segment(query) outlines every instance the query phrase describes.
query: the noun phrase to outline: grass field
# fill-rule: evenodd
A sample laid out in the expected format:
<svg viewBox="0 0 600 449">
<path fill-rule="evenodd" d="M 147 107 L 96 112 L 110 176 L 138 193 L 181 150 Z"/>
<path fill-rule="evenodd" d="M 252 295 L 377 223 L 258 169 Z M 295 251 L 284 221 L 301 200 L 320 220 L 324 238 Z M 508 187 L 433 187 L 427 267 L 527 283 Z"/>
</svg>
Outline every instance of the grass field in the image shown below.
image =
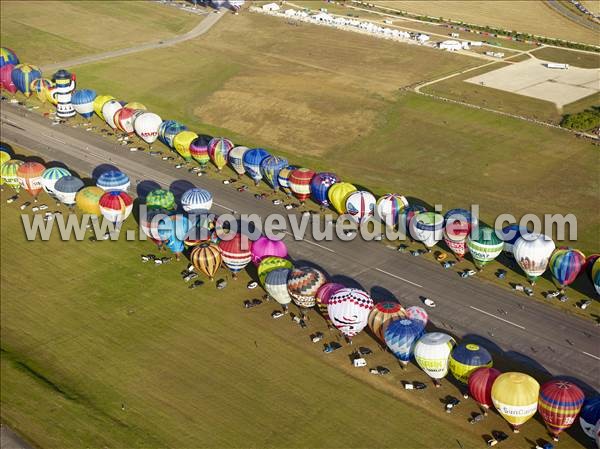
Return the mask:
<svg viewBox="0 0 600 449">
<path fill-rule="evenodd" d="M 541 0 L 528 1 L 508 0 L 485 1 L 481 0 L 451 0 L 434 2 L 419 0 L 395 0 L 393 1 L 376 1 L 375 4 L 410 12 L 462 21 L 479 25 L 487 25 L 512 30 L 596 45 L 598 45 L 597 33 L 574 22 L 555 12 Z"/>
<path fill-rule="evenodd" d="M 175 8 L 168 8 L 155 2 L 145 1 L 79 1 L 75 2 L 59 1 L 4 1 L 0 3 L 1 27 L 0 37 L 2 45 L 14 49 L 22 62 L 40 65 L 86 55 L 132 46 L 152 40 L 171 37 L 189 30 L 201 20 L 201 16 L 182 12 Z"/>
<path fill-rule="evenodd" d="M 545 47 L 531 52 L 532 55 L 539 59 L 555 62 L 563 63 L 567 63 L 573 66 L 584 68 L 600 68 L 600 54 L 594 54 L 583 52 L 572 51 L 556 48 Z"/>
</svg>

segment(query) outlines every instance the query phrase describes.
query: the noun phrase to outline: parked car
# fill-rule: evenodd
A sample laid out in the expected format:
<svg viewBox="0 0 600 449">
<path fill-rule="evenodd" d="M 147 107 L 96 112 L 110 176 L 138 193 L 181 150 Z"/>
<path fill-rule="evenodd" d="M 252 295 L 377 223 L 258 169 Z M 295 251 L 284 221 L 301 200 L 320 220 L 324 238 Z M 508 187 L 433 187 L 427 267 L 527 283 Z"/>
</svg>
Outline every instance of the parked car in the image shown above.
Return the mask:
<svg viewBox="0 0 600 449">
<path fill-rule="evenodd" d="M 248 190 L 248 186 L 247 185 L 243 185 L 237 188 L 238 193 L 239 192 L 244 192 Z"/>
<path fill-rule="evenodd" d="M 342 346 L 340 343 L 336 342 L 331 342 L 324 345 L 323 353 L 331 353 L 341 348 Z"/>
<path fill-rule="evenodd" d="M 30 206 L 31 203 L 28 201 L 27 201 L 21 205 L 20 208 L 22 210 L 23 210 Z"/>
<path fill-rule="evenodd" d="M 407 250 L 408 246 L 404 244 L 400 244 L 397 249 L 398 252 L 405 252 Z"/>
<path fill-rule="evenodd" d="M 484 416 L 480 413 L 476 413 L 476 414 L 472 416 L 469 420 L 469 423 L 474 424 L 475 424 L 483 420 L 484 418 Z"/>
<path fill-rule="evenodd" d="M 361 357 L 357 358 L 354 358 L 353 361 L 353 366 L 356 367 L 366 367 L 367 365 L 367 363 L 365 359 Z"/>
<path fill-rule="evenodd" d="M 451 396 L 449 396 L 446 401 L 445 408 L 447 413 L 450 413 L 454 408 L 455 407 L 460 404 L 460 400 L 458 398 Z"/>
<path fill-rule="evenodd" d="M 496 276 L 500 279 L 505 279 L 507 273 L 506 270 L 502 269 L 498 269 L 496 273 Z"/>
<path fill-rule="evenodd" d="M 530 297 L 534 295 L 534 291 L 531 288 L 527 287 L 525 289 L 524 287 L 524 292 L 527 296 L 531 296 Z"/>
<path fill-rule="evenodd" d="M 312 342 L 314 343 L 318 343 L 319 342 L 324 338 L 324 334 L 321 332 L 316 332 L 316 333 L 311 335 L 310 337 Z"/>
<path fill-rule="evenodd" d="M 244 307 L 247 308 L 252 308 L 258 306 L 262 304 L 262 301 L 258 299 L 255 299 L 251 300 L 245 300 L 244 303 Z"/>
<path fill-rule="evenodd" d="M 372 350 L 371 349 L 367 347 L 362 347 L 362 346 L 358 348 L 358 354 L 363 355 L 368 355 L 372 354 Z"/>
<path fill-rule="evenodd" d="M 19 198 L 18 194 L 16 195 L 14 195 L 7 199 L 6 202 L 9 204 L 13 202 Z"/>
<path fill-rule="evenodd" d="M 461 271 L 460 276 L 463 278 L 473 277 L 472 276 L 476 275 L 476 271 L 471 269 L 468 270 L 464 270 L 462 273 Z"/>
<path fill-rule="evenodd" d="M 583 310 L 586 310 L 592 303 L 592 301 L 590 300 L 583 300 L 579 303 L 578 307 Z"/>
<path fill-rule="evenodd" d="M 431 299 L 426 297 L 424 298 L 423 299 L 423 303 L 427 306 L 433 308 L 437 307 L 436 306 L 436 303 Z"/>
<path fill-rule="evenodd" d="M 277 319 L 282 317 L 285 315 L 280 311 L 276 311 L 272 312 L 271 316 L 273 319 Z"/>
<path fill-rule="evenodd" d="M 278 199 L 276 199 L 272 201 L 273 206 L 274 205 L 278 205 L 282 204 L 282 200 Z"/>
<path fill-rule="evenodd" d="M 559 296 L 560 295 L 560 291 L 549 291 L 545 293 L 544 296 L 547 299 L 551 299 Z"/>
<path fill-rule="evenodd" d="M 442 263 L 442 267 L 445 269 L 449 269 L 456 265 L 456 261 L 446 261 Z"/>
<path fill-rule="evenodd" d="M 376 375 L 386 375 L 390 373 L 390 370 L 387 368 L 382 366 L 378 366 L 375 368 L 373 368 L 369 370 L 370 373 Z"/>
<path fill-rule="evenodd" d="M 252 281 L 247 284 L 247 289 L 251 289 L 249 290 L 255 289 L 258 285 L 259 284 L 255 281 Z"/>
</svg>

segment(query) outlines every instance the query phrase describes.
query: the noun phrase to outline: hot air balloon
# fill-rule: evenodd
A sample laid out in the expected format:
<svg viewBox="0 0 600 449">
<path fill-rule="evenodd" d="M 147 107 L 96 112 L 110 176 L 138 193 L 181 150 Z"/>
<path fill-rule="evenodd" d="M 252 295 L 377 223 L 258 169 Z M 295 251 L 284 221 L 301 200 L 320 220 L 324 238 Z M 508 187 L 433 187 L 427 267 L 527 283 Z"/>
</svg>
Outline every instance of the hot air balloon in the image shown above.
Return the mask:
<svg viewBox="0 0 600 449">
<path fill-rule="evenodd" d="M 508 372 L 499 375 L 494 382 L 492 387 L 491 394 L 493 404 L 500 414 L 511 426 L 516 434 L 519 432 L 519 428 L 537 412 L 538 396 L 540 387 L 537 381 L 530 376 L 523 373 L 513 372 Z"/>
<path fill-rule="evenodd" d="M 555 278 L 561 289 L 575 281 L 575 280 L 584 267 L 586 259 L 584 254 L 580 250 L 574 249 L 561 248 L 554 251 L 550 259 L 549 264 L 550 270 L 554 278 Z"/>
<path fill-rule="evenodd" d="M 212 207 L 213 197 L 209 191 L 199 188 L 193 188 L 186 191 L 181 197 L 181 204 L 184 211 L 190 213 L 196 213 L 207 212 Z"/>
<path fill-rule="evenodd" d="M 110 170 L 101 174 L 98 178 L 96 185 L 106 191 L 127 191 L 130 186 L 130 180 L 128 176 L 124 173 L 120 171 L 116 170 Z"/>
<path fill-rule="evenodd" d="M 243 161 L 243 157 L 245 153 L 250 149 L 244 146 L 238 146 L 233 148 L 232 148 L 228 155 L 228 161 L 232 168 L 237 173 L 240 178 L 245 172 Z"/>
<path fill-rule="evenodd" d="M 36 66 L 28 64 L 18 64 L 13 68 L 11 75 L 12 80 L 17 89 L 21 92 L 28 98 L 31 94 L 31 83 L 34 79 L 41 78 L 42 75 L 40 69 Z"/>
<path fill-rule="evenodd" d="M 129 135 L 133 135 L 135 130 L 134 129 L 134 123 L 138 116 L 142 115 L 145 112 L 125 107 L 124 107 L 116 111 L 113 120 L 118 130 L 125 133 Z"/>
<path fill-rule="evenodd" d="M 328 314 L 333 325 L 349 340 L 360 332 L 366 327 L 370 311 L 373 307 L 374 303 L 368 293 L 360 289 L 348 288 L 343 288 L 329 298 L 328 307 Z"/>
<path fill-rule="evenodd" d="M 198 212 L 192 211 L 192 215 L 188 216 L 190 226 L 190 230 L 185 238 L 184 243 L 186 247 L 192 247 L 204 242 L 208 242 L 217 244 L 219 240 L 218 236 L 216 235 L 215 224 L 213 217 L 207 214 L 206 211 L 198 210 L 199 215 L 194 215 Z"/>
<path fill-rule="evenodd" d="M 33 161 L 27 161 L 19 166 L 17 169 L 17 178 L 21 188 L 25 189 L 33 198 L 36 202 L 38 194 L 43 190 L 42 177 L 46 167 L 40 163 Z"/>
<path fill-rule="evenodd" d="M 529 234 L 527 228 L 519 226 L 518 224 L 510 224 L 512 225 L 505 226 L 499 233 L 500 238 L 504 241 L 504 246 L 503 250 L 506 252 L 509 257 L 514 257 L 513 252 L 513 245 L 520 237 L 524 235 Z"/>
<path fill-rule="evenodd" d="M 146 204 L 148 208 L 159 208 L 167 210 L 174 210 L 176 206 L 175 196 L 171 191 L 162 189 L 157 189 L 148 193 L 146 197 Z"/>
<path fill-rule="evenodd" d="M 441 240 L 443 236 L 443 231 L 444 219 L 442 215 L 432 212 L 418 212 L 415 216 L 410 225 L 411 227 L 411 234 L 414 239 L 423 243 L 427 248 L 431 248 Z"/>
<path fill-rule="evenodd" d="M 211 160 L 208 154 L 208 143 L 210 142 L 210 138 L 208 136 L 200 135 L 190 143 L 189 149 L 191 157 L 201 166 L 199 167 L 205 168 L 207 163 Z"/>
<path fill-rule="evenodd" d="M 265 150 L 261 148 L 256 148 L 248 150 L 244 153 L 243 158 L 243 165 L 246 173 L 249 177 L 253 179 L 257 186 L 262 178 L 262 173 L 260 169 L 261 164 L 263 160 L 269 156 L 269 153 Z"/>
<path fill-rule="evenodd" d="M 330 187 L 334 184 L 341 181 L 335 174 L 328 172 L 322 172 L 316 174 L 312 179 L 310 183 L 310 190 L 312 199 L 318 204 L 324 208 L 329 206 L 329 202 L 328 193 Z"/>
<path fill-rule="evenodd" d="M 81 179 L 71 175 L 67 175 L 60 178 L 55 182 L 54 186 L 53 191 L 57 199 L 61 202 L 68 206 L 73 206 L 76 202 L 76 193 L 84 187 L 84 183 Z"/>
<path fill-rule="evenodd" d="M 537 278 L 543 274 L 547 267 L 551 255 L 555 248 L 555 245 L 552 239 L 542 234 L 529 234 L 518 239 L 513 246 L 513 251 L 515 259 L 527 276 L 531 284 L 534 285 Z"/>
<path fill-rule="evenodd" d="M 600 419 L 596 424 L 593 431 L 596 445 L 598 449 L 600 449 Z"/>
<path fill-rule="evenodd" d="M 167 120 L 162 122 L 158 129 L 158 139 L 164 144 L 173 149 L 173 141 L 176 135 L 183 131 L 187 131 L 187 127 L 183 124 L 179 122 L 172 120 Z"/>
<path fill-rule="evenodd" d="M 401 304 L 395 301 L 384 301 L 382 302 L 376 303 L 370 313 L 368 320 L 368 325 L 375 335 L 379 337 L 381 341 L 385 341 L 384 334 L 387 326 L 391 321 L 405 318 L 406 316 L 405 311 Z"/>
<path fill-rule="evenodd" d="M 405 318 L 391 320 L 385 328 L 383 339 L 390 350 L 403 366 L 407 365 L 413 355 L 416 341 L 424 334 L 424 326 L 422 322 L 418 320 L 412 320 Z"/>
<path fill-rule="evenodd" d="M 202 272 L 211 280 L 213 279 L 221 264 L 222 260 L 221 250 L 216 244 L 204 242 L 194 248 L 190 255 L 190 259 L 195 269 Z"/>
<path fill-rule="evenodd" d="M 15 66 L 19 64 L 19 59 L 14 51 L 7 47 L 0 47 L 0 68 L 6 65 L 11 65 Z"/>
<path fill-rule="evenodd" d="M 111 222 L 118 225 L 122 223 L 131 213 L 133 206 L 133 200 L 128 194 L 123 191 L 106 191 L 99 200 L 99 207 L 102 215 Z"/>
<path fill-rule="evenodd" d="M 83 213 L 92 215 L 96 216 L 100 216 L 101 214 L 99 203 L 100 199 L 105 192 L 104 190 L 98 187 L 94 186 L 88 186 L 90 187 L 85 187 L 78 191 L 75 198 L 76 205 Z"/>
<path fill-rule="evenodd" d="M 540 388 L 538 406 L 538 410 L 555 441 L 558 441 L 558 437 L 559 433 L 568 428 L 574 423 L 580 411 L 585 399 L 585 395 L 579 387 L 570 381 L 558 379 L 553 379 L 543 384 Z"/>
<path fill-rule="evenodd" d="M 406 233 L 407 236 L 410 236 L 411 224 L 414 218 L 418 213 L 427 212 L 426 208 L 422 206 L 417 204 L 406 206 L 403 210 L 400 217 L 400 223 L 398 228 Z"/>
<path fill-rule="evenodd" d="M 351 193 L 357 191 L 357 188 L 353 185 L 349 183 L 345 182 L 339 182 L 331 186 L 328 193 L 329 202 L 340 215 L 346 213 L 346 200 Z"/>
<path fill-rule="evenodd" d="M 408 200 L 402 195 L 394 193 L 387 193 L 378 199 L 376 205 L 376 216 L 388 227 L 393 228 L 399 225 L 402 211 L 409 205 Z"/>
<path fill-rule="evenodd" d="M 186 216 L 182 214 L 173 214 L 169 216 L 168 225 L 163 229 L 159 227 L 159 234 L 164 242 L 164 245 L 176 256 L 176 260 L 180 260 L 180 256 L 185 247 L 184 242 L 190 229 L 190 223 Z"/>
<path fill-rule="evenodd" d="M 589 437 L 593 439 L 594 437 L 594 428 L 597 422 L 600 422 L 600 396 L 595 396 L 593 397 L 589 397 L 585 400 L 581 409 L 581 413 L 579 419 L 580 425 L 584 433 Z"/>
<path fill-rule="evenodd" d="M 219 243 L 219 248 L 221 249 L 223 262 L 226 267 L 230 270 L 234 279 L 237 277 L 237 273 L 246 267 L 251 260 L 251 254 L 252 242 L 246 236 L 236 233 L 232 239 L 226 240 L 221 240 Z"/>
<path fill-rule="evenodd" d="M 313 267 L 304 266 L 302 267 L 294 268 L 290 273 L 288 280 L 288 290 L 295 304 L 302 308 L 312 308 L 316 303 L 316 295 L 319 288 L 327 282 L 325 274 Z"/>
<path fill-rule="evenodd" d="M 157 245 L 161 249 L 164 242 L 162 234 L 164 234 L 163 230 L 170 227 L 172 225 L 167 221 L 171 219 L 168 217 L 169 212 L 165 209 L 155 208 L 140 213 L 139 224 L 141 231 Z"/>
<path fill-rule="evenodd" d="M 280 257 L 270 256 L 262 259 L 257 269 L 257 274 L 262 285 L 264 286 L 264 282 L 267 275 L 270 271 L 280 268 L 286 268 L 290 270 L 293 269 L 293 264 L 288 260 Z"/>
<path fill-rule="evenodd" d="M 209 141 L 208 146 L 208 154 L 211 160 L 215 165 L 219 171 L 227 164 L 228 158 L 229 153 L 234 146 L 232 141 L 223 137 L 215 137 Z"/>
<path fill-rule="evenodd" d="M 73 93 L 72 98 L 72 103 L 75 110 L 78 113 L 82 116 L 87 119 L 93 116 L 94 110 L 94 102 L 97 95 L 95 90 L 89 89 L 83 89 L 81 90 L 77 90 Z"/>
<path fill-rule="evenodd" d="M 588 266 L 588 271 L 593 284 L 595 288 L 597 294 L 600 295 L 600 257 L 596 257 L 593 261 L 591 255 L 586 262 Z"/>
<path fill-rule="evenodd" d="M 467 245 L 467 239 L 470 232 L 475 223 L 474 222 L 471 213 L 465 209 L 450 209 L 444 216 L 444 241 L 450 250 L 454 253 L 458 260 L 462 259 L 468 250 Z"/>
<path fill-rule="evenodd" d="M 428 324 L 428 315 L 426 311 L 422 308 L 418 306 L 412 306 L 405 309 L 405 313 L 407 318 L 413 320 L 418 320 L 422 322 L 424 327 Z"/>
<path fill-rule="evenodd" d="M 0 87 L 5 90 L 12 94 L 16 93 L 17 88 L 12 79 L 12 72 L 14 69 L 14 65 L 10 64 L 6 64 L 0 68 Z"/>
<path fill-rule="evenodd" d="M 333 324 L 330 319 L 328 313 L 328 308 L 329 300 L 333 294 L 337 293 L 337 292 L 342 289 L 346 287 L 342 284 L 331 282 L 327 282 L 320 287 L 315 296 L 316 300 L 316 304 L 319 311 L 326 321 L 328 327 L 332 328 Z"/>
<path fill-rule="evenodd" d="M 285 168 L 289 165 L 287 159 L 277 156 L 272 155 L 267 157 L 261 162 L 260 169 L 263 177 L 269 186 L 276 190 L 280 187 L 279 182 L 279 172 Z"/>
<path fill-rule="evenodd" d="M 114 100 L 114 97 L 113 97 L 109 95 L 99 95 L 94 99 L 93 104 L 93 109 L 97 116 L 101 118 L 102 119 L 104 119 L 103 112 L 102 114 L 103 106 L 109 101 Z"/>
<path fill-rule="evenodd" d="M 10 160 L 11 160 L 11 157 L 9 153 L 4 151 L 0 151 L 0 169 L 4 164 Z M 0 182 L 0 184 L 3 184 L 3 178 Z"/>
<path fill-rule="evenodd" d="M 299 167 L 293 165 L 289 165 L 289 166 L 280 170 L 278 177 L 278 181 L 281 188 L 289 197 L 291 194 L 289 179 L 291 172 Z"/>
<path fill-rule="evenodd" d="M 49 167 L 43 172 L 41 181 L 44 190 L 51 196 L 55 196 L 54 187 L 57 181 L 62 177 L 71 175 L 70 171 L 62 167 Z"/>
<path fill-rule="evenodd" d="M 467 246 L 472 257 L 476 267 L 481 270 L 487 264 L 495 259 L 501 252 L 504 246 L 504 242 L 497 236 L 495 230 L 489 227 L 483 226 L 472 231 L 467 240 Z"/>
<path fill-rule="evenodd" d="M 145 112 L 136 117 L 134 124 L 134 129 L 136 134 L 147 143 L 150 144 L 154 143 L 158 137 L 158 132 L 159 128 L 162 123 L 161 117 L 154 113 L 150 112 Z"/>
<path fill-rule="evenodd" d="M 426 374 L 433 379 L 436 386 L 439 386 L 439 380 L 445 377 L 448 373 L 449 357 L 456 343 L 454 339 L 449 335 L 441 332 L 434 332 L 430 333 L 426 333 L 415 343 L 414 354 L 417 363 Z"/>
<path fill-rule="evenodd" d="M 190 131 L 182 131 L 177 134 L 173 139 L 173 144 L 174 148 L 179 155 L 187 161 L 190 161 L 192 158 L 190 150 L 190 144 L 199 136 L 195 133 Z"/>
<path fill-rule="evenodd" d="M 364 191 L 356 191 L 349 194 L 346 199 L 346 212 L 359 225 L 366 221 L 370 218 L 374 216 L 376 201 L 375 197 L 370 192 Z"/>
<path fill-rule="evenodd" d="M 310 183 L 315 174 L 315 171 L 305 168 L 299 168 L 294 170 L 290 173 L 289 180 L 290 189 L 294 195 L 299 200 L 301 204 L 305 202 L 310 196 Z"/>
<path fill-rule="evenodd" d="M 137 102 L 130 102 L 125 105 L 125 108 L 127 108 L 135 110 L 145 111 L 148 109 L 147 108 L 144 104 Z"/>
<path fill-rule="evenodd" d="M 111 128 L 116 129 L 116 125 L 114 121 L 114 118 L 117 111 L 123 108 L 120 102 L 114 99 L 111 99 L 105 103 L 102 107 L 102 117 L 104 120 Z"/>
<path fill-rule="evenodd" d="M 263 259 L 270 256 L 285 258 L 288 254 L 287 248 L 283 240 L 272 240 L 265 236 L 262 236 L 252 243 L 252 261 L 255 266 L 258 266 Z"/>
<path fill-rule="evenodd" d="M 455 347 L 450 356 L 449 363 L 449 369 L 453 376 L 460 382 L 466 385 L 471 374 L 476 370 L 483 367 L 492 367 L 493 363 L 492 357 L 488 351 L 483 347 L 472 343 L 461 343 Z"/>
<path fill-rule="evenodd" d="M 19 166 L 20 166 L 25 162 L 18 160 L 13 159 L 6 162 L 2 165 L 1 170 L 2 183 L 7 185 L 13 188 L 16 192 L 20 192 L 20 185 L 17 174 Z"/>
<path fill-rule="evenodd" d="M 468 379 L 468 387 L 471 397 L 480 405 L 484 412 L 484 415 L 487 415 L 487 410 L 494 405 L 493 404 L 491 394 L 493 384 L 496 379 L 501 373 L 500 371 L 494 368 L 479 368 L 472 372 Z"/>
<path fill-rule="evenodd" d="M 53 84 L 51 80 L 44 78 L 35 78 L 31 83 L 30 88 L 31 92 L 35 92 L 37 97 L 42 103 L 46 102 L 47 98 L 46 91 L 51 88 Z"/>
<path fill-rule="evenodd" d="M 291 270 L 287 268 L 278 268 L 268 272 L 265 277 L 264 283 L 264 287 L 267 293 L 276 301 L 283 306 L 284 311 L 287 311 L 289 304 L 292 300 L 287 287 L 287 280 Z"/>
</svg>

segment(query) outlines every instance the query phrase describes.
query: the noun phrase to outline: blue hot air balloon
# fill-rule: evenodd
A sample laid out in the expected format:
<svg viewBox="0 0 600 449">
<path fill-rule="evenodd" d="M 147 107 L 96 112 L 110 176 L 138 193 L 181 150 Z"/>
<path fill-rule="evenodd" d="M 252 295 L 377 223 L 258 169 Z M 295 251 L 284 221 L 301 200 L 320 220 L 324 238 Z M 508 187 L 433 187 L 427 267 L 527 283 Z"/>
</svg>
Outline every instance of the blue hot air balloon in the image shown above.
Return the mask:
<svg viewBox="0 0 600 449">
<path fill-rule="evenodd" d="M 594 396 L 586 398 L 581 409 L 580 418 L 579 418 L 582 429 L 587 436 L 594 439 L 594 429 L 596 425 L 600 420 L 600 396 Z"/>
<path fill-rule="evenodd" d="M 500 232 L 500 237 L 504 242 L 503 251 L 507 253 L 511 257 L 513 257 L 513 245 L 518 239 L 524 235 L 529 234 L 527 229 L 516 224 L 511 224 L 504 227 Z"/>
<path fill-rule="evenodd" d="M 158 129 L 158 139 L 164 144 L 173 149 L 173 140 L 177 134 L 188 129 L 185 125 L 181 123 L 174 120 L 167 120 L 162 122 Z"/>
<path fill-rule="evenodd" d="M 77 113 L 78 113 L 85 118 L 90 118 L 94 114 L 93 103 L 97 95 L 95 90 L 90 89 L 82 89 L 74 92 L 72 96 L 72 102 L 73 106 Z"/>
<path fill-rule="evenodd" d="M 172 214 L 169 218 L 168 222 L 158 227 L 158 234 L 161 240 L 166 242 L 165 246 L 171 250 L 172 252 L 177 254 L 183 252 L 184 248 L 184 242 L 190 229 L 189 219 L 184 214 Z"/>
<path fill-rule="evenodd" d="M 424 322 L 419 320 L 402 319 L 392 320 L 385 331 L 384 336 L 386 344 L 401 364 L 405 366 L 409 362 L 413 352 L 416 341 L 421 337 L 424 332 Z"/>
<path fill-rule="evenodd" d="M 14 84 L 20 92 L 22 92 L 28 98 L 31 94 L 31 82 L 36 79 L 41 78 L 42 74 L 39 68 L 36 66 L 28 64 L 17 64 L 12 71 L 11 77 Z"/>
<path fill-rule="evenodd" d="M 310 186 L 310 190 L 313 200 L 323 207 L 328 207 L 329 203 L 328 194 L 329 188 L 335 183 L 340 181 L 339 177 L 333 173 L 327 172 L 321 172 L 323 173 L 318 173 L 311 179 Z"/>
<path fill-rule="evenodd" d="M 417 204 L 413 204 L 406 207 L 402 210 L 402 213 L 400 218 L 399 229 L 403 230 L 408 235 L 410 235 L 410 231 L 409 227 L 411 222 L 415 215 L 422 212 L 426 212 L 426 208 Z"/>
<path fill-rule="evenodd" d="M 6 47 L 1 47 L 0 50 L 0 68 L 8 64 L 15 66 L 19 64 L 19 60 L 16 54 L 10 49 Z"/>
<path fill-rule="evenodd" d="M 277 156 L 272 155 L 263 159 L 260 166 L 260 170 L 266 182 L 275 190 L 276 190 L 280 187 L 279 182 L 279 173 L 282 169 L 288 167 L 288 160 Z"/>
<path fill-rule="evenodd" d="M 257 186 L 262 178 L 262 174 L 260 168 L 262 161 L 269 156 L 269 153 L 265 150 L 261 148 L 256 148 L 248 150 L 244 153 L 243 160 L 243 164 L 246 172 L 254 181 Z"/>
<path fill-rule="evenodd" d="M 96 185 L 106 191 L 127 191 L 130 186 L 130 180 L 128 176 L 122 172 L 115 170 L 110 170 L 101 174 L 98 179 Z"/>
</svg>

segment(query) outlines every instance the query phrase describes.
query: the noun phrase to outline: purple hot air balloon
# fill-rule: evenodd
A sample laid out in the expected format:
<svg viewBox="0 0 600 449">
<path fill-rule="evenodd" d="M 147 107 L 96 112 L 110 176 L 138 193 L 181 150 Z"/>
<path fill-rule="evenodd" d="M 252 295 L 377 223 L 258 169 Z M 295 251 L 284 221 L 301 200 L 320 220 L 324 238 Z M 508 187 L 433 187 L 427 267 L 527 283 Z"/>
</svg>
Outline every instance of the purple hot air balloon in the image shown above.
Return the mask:
<svg viewBox="0 0 600 449">
<path fill-rule="evenodd" d="M 261 260 L 266 257 L 271 256 L 286 258 L 288 254 L 287 248 L 285 244 L 282 240 L 272 240 L 265 236 L 262 236 L 252 244 L 252 262 L 257 266 L 259 265 Z"/>
</svg>

